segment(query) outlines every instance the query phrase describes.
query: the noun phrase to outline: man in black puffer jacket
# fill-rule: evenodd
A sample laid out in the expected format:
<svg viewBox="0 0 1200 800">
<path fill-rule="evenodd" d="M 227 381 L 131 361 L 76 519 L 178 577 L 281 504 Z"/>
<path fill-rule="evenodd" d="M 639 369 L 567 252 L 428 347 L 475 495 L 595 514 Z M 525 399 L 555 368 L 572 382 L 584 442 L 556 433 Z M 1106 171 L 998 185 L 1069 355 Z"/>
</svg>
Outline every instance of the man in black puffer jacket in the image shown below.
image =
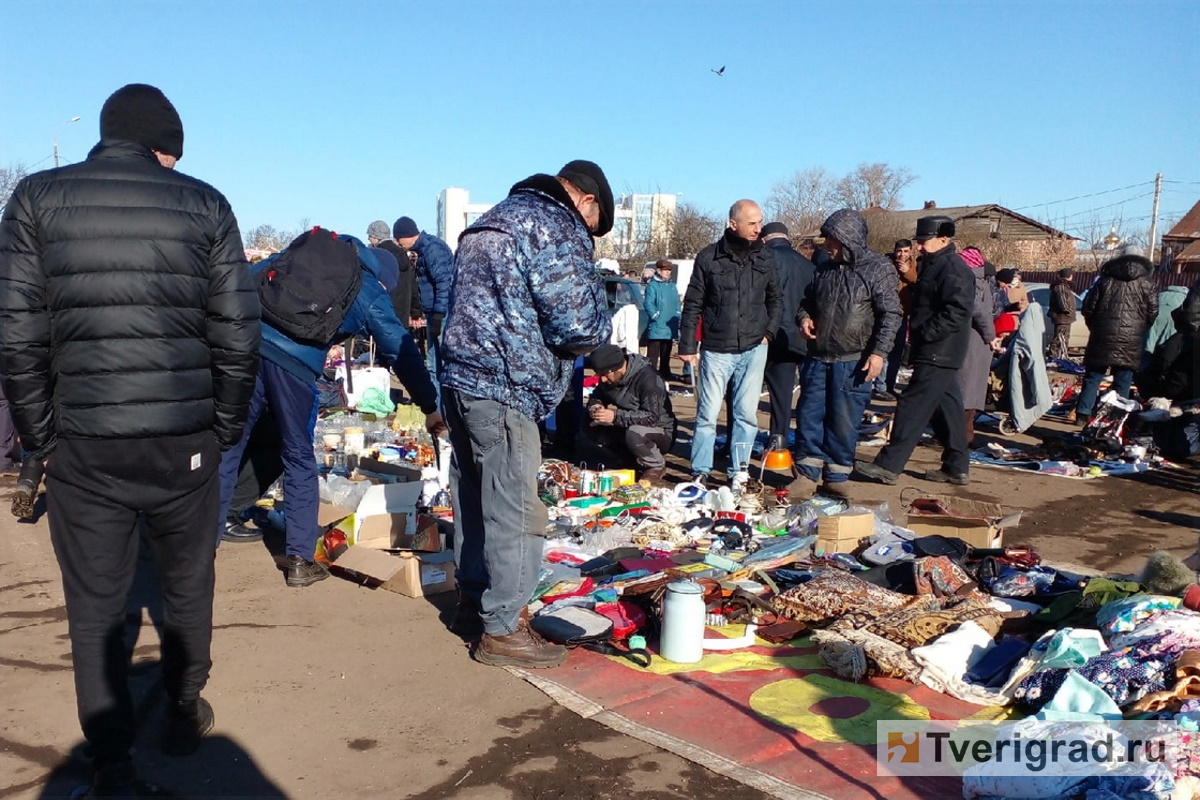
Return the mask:
<svg viewBox="0 0 1200 800">
<path fill-rule="evenodd" d="M 163 669 L 170 714 L 162 749 L 173 756 L 191 753 L 214 722 L 211 707 L 199 696 L 209 676 L 214 578 L 213 532 L 218 522 L 220 453 L 240 440 L 258 365 L 259 301 L 247 267 L 236 220 L 226 199 L 211 186 L 172 170 L 183 151 L 183 129 L 177 112 L 159 89 L 133 83 L 109 96 L 100 114 L 100 140 L 83 163 L 30 175 L 19 184 L 7 205 L 0 230 L 0 334 L 6 389 L 24 447 L 37 458 L 46 459 L 49 531 L 62 572 L 80 721 L 93 755 L 93 795 L 133 796 L 134 709 L 126 683 L 128 660 L 121 644 L 127 592 L 135 574 L 141 516 L 164 586 Z"/>
<path fill-rule="evenodd" d="M 617 457 L 604 462 L 623 467 L 634 461 L 642 472 L 641 478 L 653 482 L 661 480 L 665 471 L 665 457 L 673 446 L 676 422 L 666 385 L 647 360 L 638 354 L 628 354 L 618 345 L 606 344 L 596 349 L 588 359 L 588 365 L 600 379 L 591 396 L 588 405 L 589 426 L 586 434 L 602 450 Z"/>
<path fill-rule="evenodd" d="M 728 388 L 732 388 L 732 429 L 729 433 L 731 460 L 727 473 L 731 478 L 741 463 L 749 463 L 757 429 L 757 407 L 762 388 L 768 346 L 779 328 L 782 304 L 773 252 L 758 239 L 762 228 L 762 210 L 751 200 L 740 200 L 731 207 L 728 227 L 722 238 L 699 252 L 682 305 L 679 352 L 682 361 L 700 369 L 696 420 L 691 451 L 691 469 L 694 480 L 706 481 L 713 466 L 716 420 Z M 697 322 L 702 324 L 702 353 L 698 355 Z"/>
<path fill-rule="evenodd" d="M 922 254 L 913 294 L 910 319 L 911 357 L 914 367 L 912 378 L 899 399 L 889 442 L 872 462 L 855 462 L 856 473 L 871 480 L 894 485 L 928 424 L 943 443 L 942 469 L 926 471 L 924 479 L 961 485 L 968 484 L 969 458 L 963 401 L 956 377 L 966 357 L 971 335 L 971 322 L 976 294 L 976 281 L 951 240 L 955 233 L 955 223 L 947 216 L 920 217 L 913 240 Z"/>
<path fill-rule="evenodd" d="M 1112 388 L 1122 397 L 1129 398 L 1133 377 L 1133 371 L 1139 367 L 1145 335 L 1158 313 L 1158 291 L 1148 277 L 1154 268 L 1148 259 L 1127 250 L 1124 254 L 1105 263 L 1101 268 L 1101 277 L 1085 296 L 1082 312 L 1089 329 L 1089 337 L 1084 359 L 1086 371 L 1074 418 L 1082 424 L 1086 422 L 1093 412 L 1103 378 L 1111 369 L 1113 377 Z"/>
<path fill-rule="evenodd" d="M 800 372 L 801 395 L 797 408 L 796 479 L 790 488 L 790 500 L 797 503 L 811 496 L 822 476 L 827 487 L 836 488 L 851 477 L 862 415 L 871 397 L 873 381 L 883 370 L 902 320 L 895 269 L 888 260 L 867 248 L 867 224 L 859 212 L 844 208 L 833 213 L 822 225 L 823 247 L 816 255 L 817 271 L 808 287 L 796 319 L 808 341 L 807 356 Z"/>
</svg>

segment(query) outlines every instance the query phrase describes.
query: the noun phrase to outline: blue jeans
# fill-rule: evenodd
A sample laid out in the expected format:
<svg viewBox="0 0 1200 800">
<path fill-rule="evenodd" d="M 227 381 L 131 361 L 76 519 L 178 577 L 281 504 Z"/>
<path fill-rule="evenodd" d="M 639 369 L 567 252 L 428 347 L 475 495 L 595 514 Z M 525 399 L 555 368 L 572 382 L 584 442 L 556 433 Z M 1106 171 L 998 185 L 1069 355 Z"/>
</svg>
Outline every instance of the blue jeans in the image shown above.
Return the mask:
<svg viewBox="0 0 1200 800">
<path fill-rule="evenodd" d="M 537 474 L 541 460 L 540 432 L 535 421 L 497 402 L 471 396 L 449 388 L 442 397 L 454 452 L 450 472 L 452 500 L 456 523 L 455 550 L 456 576 L 461 592 L 479 603 L 485 630 L 491 636 L 504 636 L 517 630 L 520 614 L 530 601 L 538 583 L 548 512 L 537 493 Z"/>
<path fill-rule="evenodd" d="M 1105 368 L 1094 369 L 1089 367 L 1085 374 L 1083 384 L 1076 407 L 1076 413 L 1078 417 L 1090 417 L 1094 410 L 1099 393 L 1100 386 L 1109 369 Z M 1121 397 L 1126 399 L 1130 397 L 1133 380 L 1133 371 L 1129 369 L 1112 368 L 1113 378 L 1112 387 Z"/>
<path fill-rule="evenodd" d="M 314 455 L 313 438 L 318 409 L 316 387 L 263 358 L 260 366 L 246 424 L 240 442 L 222 455 L 220 470 L 220 512 L 218 530 L 214 532 L 218 546 L 238 480 L 242 458 L 255 424 L 268 406 L 273 411 L 280 435 L 283 468 L 284 512 L 286 535 L 285 555 L 301 557 L 307 561 L 313 560 L 318 534 L 318 520 L 320 472 Z"/>
<path fill-rule="evenodd" d="M 697 415 L 691 450 L 691 471 L 695 474 L 707 475 L 713 468 L 715 436 L 717 418 L 725 398 L 726 390 L 732 383 L 734 420 L 730 437 L 732 459 L 728 472 L 732 477 L 740 464 L 750 462 L 754 440 L 758 433 L 757 414 L 767 356 L 767 345 L 761 344 L 745 352 L 733 354 L 702 351 L 700 360 Z"/>
<path fill-rule="evenodd" d="M 871 398 L 872 384 L 865 381 L 858 360 L 828 363 L 811 357 L 805 360 L 800 371 L 801 394 L 797 409 L 796 465 L 801 474 L 813 481 L 819 481 L 823 473 L 826 484 L 847 481 L 853 469 L 859 431 L 864 411 Z"/>
</svg>

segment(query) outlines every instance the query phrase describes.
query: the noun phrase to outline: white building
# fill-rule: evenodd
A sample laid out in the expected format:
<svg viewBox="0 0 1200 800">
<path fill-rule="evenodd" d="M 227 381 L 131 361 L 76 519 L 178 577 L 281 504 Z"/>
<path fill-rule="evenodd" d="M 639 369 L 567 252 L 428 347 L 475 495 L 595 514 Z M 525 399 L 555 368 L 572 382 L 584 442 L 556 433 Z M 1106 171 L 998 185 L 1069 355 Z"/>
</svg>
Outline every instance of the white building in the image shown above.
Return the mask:
<svg viewBox="0 0 1200 800">
<path fill-rule="evenodd" d="M 620 196 L 615 203 L 614 226 L 609 236 L 614 254 L 619 258 L 632 256 L 636 253 L 657 252 L 665 253 L 666 244 L 670 238 L 676 216 L 677 194 L 633 194 Z"/>
<path fill-rule="evenodd" d="M 456 187 L 447 187 L 439 194 L 437 202 L 437 235 L 447 243 L 452 250 L 456 249 L 459 235 L 472 223 L 492 207 L 493 204 L 471 203 L 468 190 Z"/>
</svg>

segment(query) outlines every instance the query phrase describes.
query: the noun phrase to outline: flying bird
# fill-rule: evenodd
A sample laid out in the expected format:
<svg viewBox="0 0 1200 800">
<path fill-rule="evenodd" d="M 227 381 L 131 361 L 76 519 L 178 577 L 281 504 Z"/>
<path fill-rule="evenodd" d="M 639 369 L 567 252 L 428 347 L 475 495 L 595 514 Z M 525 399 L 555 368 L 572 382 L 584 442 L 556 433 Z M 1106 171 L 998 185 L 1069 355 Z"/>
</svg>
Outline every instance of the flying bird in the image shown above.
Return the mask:
<svg viewBox="0 0 1200 800">
<path fill-rule="evenodd" d="M 725 69 L 724 65 L 718 69 L 709 70 L 718 76 L 723 76 Z"/>
</svg>

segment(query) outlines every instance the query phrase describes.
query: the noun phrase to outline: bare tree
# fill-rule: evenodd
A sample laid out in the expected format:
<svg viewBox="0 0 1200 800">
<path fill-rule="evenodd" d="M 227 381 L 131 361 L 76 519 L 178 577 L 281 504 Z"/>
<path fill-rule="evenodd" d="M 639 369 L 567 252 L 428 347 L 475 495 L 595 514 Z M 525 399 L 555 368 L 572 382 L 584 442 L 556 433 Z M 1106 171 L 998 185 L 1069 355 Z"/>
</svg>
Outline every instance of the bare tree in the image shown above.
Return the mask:
<svg viewBox="0 0 1200 800">
<path fill-rule="evenodd" d="M 6 206 L 9 198 L 18 184 L 29 173 L 26 164 L 19 163 L 11 163 L 6 167 L 0 167 L 0 208 Z"/>
<path fill-rule="evenodd" d="M 764 205 L 768 221 L 782 221 L 794 236 L 802 236 L 817 229 L 829 210 L 834 207 L 833 195 L 836 181 L 823 167 L 811 167 L 797 172 L 792 176 L 775 184 Z"/>
<path fill-rule="evenodd" d="M 835 206 L 862 210 L 875 207 L 890 209 L 898 206 L 903 191 L 916 180 L 916 176 L 909 170 L 903 167 L 896 168 L 881 162 L 871 164 L 863 163 L 858 165 L 854 171 L 837 182 L 832 193 Z"/>
<path fill-rule="evenodd" d="M 723 222 L 713 215 L 706 213 L 690 203 L 682 203 L 677 206 L 675 219 L 671 227 L 670 238 L 670 255 L 674 258 L 694 258 L 698 252 L 718 238 L 723 228 Z"/>
</svg>

